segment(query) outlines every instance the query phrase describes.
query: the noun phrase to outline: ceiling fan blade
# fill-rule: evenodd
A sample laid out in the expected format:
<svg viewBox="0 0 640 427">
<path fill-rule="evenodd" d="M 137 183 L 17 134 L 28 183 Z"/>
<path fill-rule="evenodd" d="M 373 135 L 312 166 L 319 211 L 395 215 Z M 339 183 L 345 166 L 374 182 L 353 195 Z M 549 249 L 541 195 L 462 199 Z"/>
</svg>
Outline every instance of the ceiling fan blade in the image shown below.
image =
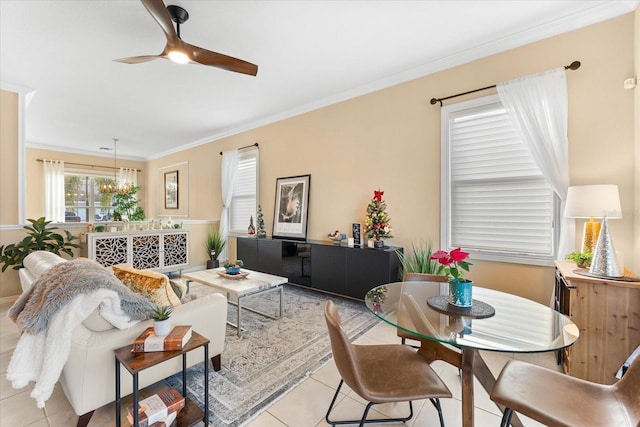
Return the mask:
<svg viewBox="0 0 640 427">
<path fill-rule="evenodd" d="M 183 41 L 182 43 L 184 51 L 192 62 L 196 62 L 205 65 L 212 66 L 235 72 L 256 76 L 258 71 L 258 66 L 249 62 L 222 54 L 214 52 L 192 45 Z"/>
<path fill-rule="evenodd" d="M 165 34 L 169 44 L 175 43 L 178 38 L 177 34 L 173 25 L 171 17 L 162 0 L 141 0 L 142 3 L 147 10 L 160 26 Z"/>
<path fill-rule="evenodd" d="M 144 55 L 142 56 L 137 56 L 124 58 L 116 59 L 113 61 L 129 64 L 136 64 L 150 61 L 161 58 L 166 59 L 166 55 Z"/>
</svg>

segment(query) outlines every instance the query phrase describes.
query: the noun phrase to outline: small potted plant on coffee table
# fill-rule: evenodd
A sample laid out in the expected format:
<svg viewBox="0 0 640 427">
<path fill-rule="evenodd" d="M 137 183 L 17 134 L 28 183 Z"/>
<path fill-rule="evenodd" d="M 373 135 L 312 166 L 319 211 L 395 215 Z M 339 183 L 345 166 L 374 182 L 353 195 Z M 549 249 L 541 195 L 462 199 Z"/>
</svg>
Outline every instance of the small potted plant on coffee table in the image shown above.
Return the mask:
<svg viewBox="0 0 640 427">
<path fill-rule="evenodd" d="M 243 261 L 241 260 L 235 260 L 237 261 L 233 262 L 228 261 L 224 263 L 224 266 L 226 274 L 232 275 L 236 275 L 240 273 L 241 266 L 242 268 L 243 266 Z"/>
</svg>

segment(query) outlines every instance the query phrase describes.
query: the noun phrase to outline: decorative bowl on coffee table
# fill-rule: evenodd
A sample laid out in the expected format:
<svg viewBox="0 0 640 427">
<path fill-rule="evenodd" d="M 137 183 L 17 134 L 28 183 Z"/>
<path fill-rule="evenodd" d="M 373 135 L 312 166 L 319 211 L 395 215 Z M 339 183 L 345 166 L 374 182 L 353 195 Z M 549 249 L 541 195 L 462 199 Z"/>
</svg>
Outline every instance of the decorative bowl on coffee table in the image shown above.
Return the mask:
<svg viewBox="0 0 640 427">
<path fill-rule="evenodd" d="M 233 275 L 239 274 L 240 272 L 240 267 L 234 267 L 230 268 L 226 268 L 225 270 L 226 274 Z"/>
</svg>

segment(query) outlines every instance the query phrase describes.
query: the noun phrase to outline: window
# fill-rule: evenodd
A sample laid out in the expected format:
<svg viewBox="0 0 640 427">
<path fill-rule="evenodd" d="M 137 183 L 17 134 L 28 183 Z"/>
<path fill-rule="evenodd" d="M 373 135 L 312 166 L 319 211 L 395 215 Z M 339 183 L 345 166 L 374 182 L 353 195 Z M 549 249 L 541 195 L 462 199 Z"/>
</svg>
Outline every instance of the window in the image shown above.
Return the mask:
<svg viewBox="0 0 640 427">
<path fill-rule="evenodd" d="M 248 229 L 251 216 L 253 216 L 255 226 L 257 203 L 258 175 L 258 148 L 239 152 L 238 167 L 237 172 L 230 209 L 230 233 L 246 234 Z"/>
<path fill-rule="evenodd" d="M 103 183 L 114 183 L 113 176 L 90 175 L 79 171 L 74 172 L 70 171 L 65 171 L 65 222 L 95 222 L 111 220 L 113 212 L 112 203 L 112 195 L 99 192 L 99 186 Z"/>
<path fill-rule="evenodd" d="M 553 191 L 527 150 L 496 95 L 444 107 L 442 111 L 442 243 L 447 248 L 461 247 L 471 252 L 474 258 L 510 262 L 544 265 L 552 265 L 556 238 L 554 225 L 558 217 L 559 204 Z"/>
</svg>

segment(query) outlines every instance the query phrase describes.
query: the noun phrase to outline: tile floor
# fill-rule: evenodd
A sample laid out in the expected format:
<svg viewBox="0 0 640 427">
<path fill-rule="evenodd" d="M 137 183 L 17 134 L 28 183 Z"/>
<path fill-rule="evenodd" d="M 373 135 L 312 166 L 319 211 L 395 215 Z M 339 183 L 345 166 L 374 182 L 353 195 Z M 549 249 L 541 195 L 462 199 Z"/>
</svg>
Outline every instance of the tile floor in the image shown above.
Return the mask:
<svg viewBox="0 0 640 427">
<path fill-rule="evenodd" d="M 0 308 L 0 427 L 60 427 L 75 426 L 77 419 L 60 386 L 56 386 L 55 391 L 44 409 L 37 408 L 34 400 L 29 396 L 31 387 L 14 390 L 5 376 L 12 352 L 19 338 L 19 331 L 6 315 L 13 302 L 2 301 Z M 304 427 L 327 426 L 324 415 L 339 382 L 339 376 L 333 362 L 330 362 L 275 403 L 264 412 L 246 423 L 244 427 Z M 436 362 L 432 365 L 452 391 L 453 399 L 441 399 L 446 427 L 461 426 L 461 388 L 457 369 L 443 362 Z M 475 407 L 476 427 L 500 426 L 500 412 L 477 381 L 475 391 Z M 525 355 L 485 352 L 483 356 L 496 376 L 505 363 L 513 357 L 556 369 L 553 353 Z M 335 419 L 356 418 L 361 416 L 366 403 L 344 386 L 333 414 Z M 403 425 L 428 427 L 439 425 L 436 411 L 428 401 L 414 402 L 414 419 Z M 394 329 L 381 322 L 355 342 L 361 344 L 394 343 L 399 342 Z M 115 407 L 111 404 L 97 410 L 89 423 L 89 427 L 105 427 L 114 425 Z M 374 416 L 403 416 L 408 408 L 405 404 L 374 405 Z M 541 425 L 523 417 L 523 423 L 528 427 Z M 388 426 L 399 426 L 403 423 L 387 423 Z M 144 391 L 153 393 L 153 386 Z"/>
</svg>

